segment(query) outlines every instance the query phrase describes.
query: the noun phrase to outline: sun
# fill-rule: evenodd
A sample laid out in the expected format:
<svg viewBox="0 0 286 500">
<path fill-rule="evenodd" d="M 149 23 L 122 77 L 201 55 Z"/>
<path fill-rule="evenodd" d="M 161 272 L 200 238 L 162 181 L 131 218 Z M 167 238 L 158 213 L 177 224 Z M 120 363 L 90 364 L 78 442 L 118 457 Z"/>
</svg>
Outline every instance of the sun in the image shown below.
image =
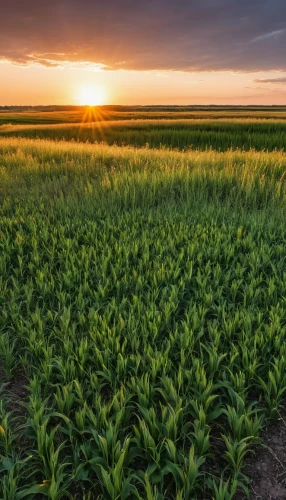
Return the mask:
<svg viewBox="0 0 286 500">
<path fill-rule="evenodd" d="M 88 106 L 96 106 L 104 104 L 105 100 L 105 94 L 103 89 L 95 85 L 89 85 L 81 88 L 79 94 L 79 101 L 81 105 Z"/>
</svg>

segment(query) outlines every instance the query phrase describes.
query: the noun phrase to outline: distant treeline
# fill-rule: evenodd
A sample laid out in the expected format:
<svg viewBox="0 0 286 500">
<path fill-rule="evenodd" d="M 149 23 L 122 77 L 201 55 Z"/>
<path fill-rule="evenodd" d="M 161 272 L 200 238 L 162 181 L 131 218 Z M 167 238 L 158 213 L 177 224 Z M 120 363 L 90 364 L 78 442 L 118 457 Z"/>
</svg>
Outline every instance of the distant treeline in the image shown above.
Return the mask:
<svg viewBox="0 0 286 500">
<path fill-rule="evenodd" d="M 133 106 L 119 105 L 105 105 L 103 106 L 96 106 L 97 109 L 113 111 L 120 111 L 124 112 L 129 111 L 152 111 L 156 110 L 165 111 L 194 111 L 198 110 L 207 112 L 212 110 L 217 111 L 222 111 L 226 110 L 231 111 L 241 111 L 245 110 L 260 111 L 266 111 L 273 110 L 286 112 L 286 106 L 276 105 L 267 106 L 241 105 L 190 105 L 149 105 L 145 106 L 137 105 Z M 56 105 L 40 106 L 18 106 L 0 106 L 0 111 L 25 112 L 29 111 L 33 112 L 71 111 L 78 111 L 83 110 L 89 106 Z"/>
</svg>

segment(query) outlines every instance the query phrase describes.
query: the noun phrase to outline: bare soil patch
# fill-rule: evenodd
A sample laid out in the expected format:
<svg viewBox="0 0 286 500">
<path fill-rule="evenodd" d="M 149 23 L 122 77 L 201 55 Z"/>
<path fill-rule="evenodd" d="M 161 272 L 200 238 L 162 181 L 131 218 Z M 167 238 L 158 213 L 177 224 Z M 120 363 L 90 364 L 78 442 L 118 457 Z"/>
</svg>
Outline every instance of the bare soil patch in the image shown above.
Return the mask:
<svg viewBox="0 0 286 500">
<path fill-rule="evenodd" d="M 11 381 L 7 382 L 5 381 L 5 377 L 0 365 L 0 381 L 5 384 L 5 392 L 8 397 L 7 404 L 8 410 L 18 414 L 25 413 L 21 404 L 26 398 L 28 394 L 27 385 L 28 381 L 25 375 L 23 368 L 19 365 L 15 371 L 14 376 Z"/>
<path fill-rule="evenodd" d="M 255 455 L 248 459 L 244 472 L 250 479 L 250 500 L 286 500 L 286 415 L 284 413 L 279 420 L 272 423 L 262 432 L 262 445 L 258 446 L 255 451 Z M 239 500 L 247 498 L 241 494 L 236 497 Z"/>
</svg>

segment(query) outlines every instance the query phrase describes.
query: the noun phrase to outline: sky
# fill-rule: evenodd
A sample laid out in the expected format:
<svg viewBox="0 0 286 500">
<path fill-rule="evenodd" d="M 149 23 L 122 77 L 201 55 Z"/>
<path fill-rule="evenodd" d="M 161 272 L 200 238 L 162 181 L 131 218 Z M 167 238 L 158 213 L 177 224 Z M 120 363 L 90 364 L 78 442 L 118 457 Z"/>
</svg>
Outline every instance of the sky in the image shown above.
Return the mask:
<svg viewBox="0 0 286 500">
<path fill-rule="evenodd" d="M 48 0 L 0 0 L 0 105 L 93 104 L 122 104 L 126 105 L 169 104 L 286 104 L 286 0 Z"/>
</svg>

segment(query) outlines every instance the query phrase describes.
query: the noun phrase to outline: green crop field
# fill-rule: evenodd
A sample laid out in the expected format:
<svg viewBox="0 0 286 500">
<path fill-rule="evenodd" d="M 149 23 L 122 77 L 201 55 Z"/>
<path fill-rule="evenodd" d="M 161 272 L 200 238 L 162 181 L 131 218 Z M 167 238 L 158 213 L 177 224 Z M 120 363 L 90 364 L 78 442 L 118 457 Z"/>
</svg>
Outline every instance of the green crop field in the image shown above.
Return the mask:
<svg viewBox="0 0 286 500">
<path fill-rule="evenodd" d="M 254 117 L 195 117 L 120 119 L 89 123 L 29 124 L 6 122 L 0 128 L 0 326 L 0 495 L 3 500 L 39 499 L 110 500 L 232 500 L 238 493 L 246 498 L 250 489 L 244 467 L 266 424 L 279 418 L 286 392 L 286 188 L 285 117 L 263 116 Z"/>
<path fill-rule="evenodd" d="M 286 119 L 286 106 L 239 106 L 221 106 L 144 106 L 99 106 L 94 108 L 86 106 L 67 106 L 19 107 L 14 106 L 10 107 L 0 107 L 0 125 L 5 124 L 49 124 L 78 123 L 90 121 L 112 121 L 116 120 L 145 119 L 153 120 L 164 119 L 178 120 L 179 118 L 184 119 L 200 119 L 204 118 L 213 119 L 225 119 L 250 118 L 267 120 L 268 119 Z"/>
<path fill-rule="evenodd" d="M 196 117 L 185 117 L 185 113 L 176 113 L 172 119 L 164 114 L 161 118 L 155 114 L 142 118 L 138 111 L 136 119 L 134 114 L 128 114 L 125 118 L 122 112 L 120 116 L 104 119 L 100 114 L 100 119 L 96 120 L 96 115 L 88 116 L 79 123 L 40 123 L 36 120 L 34 124 L 20 123 L 21 124 L 5 123 L 0 124 L 0 136 L 16 136 L 20 137 L 49 139 L 95 143 L 102 142 L 112 145 L 116 144 L 120 146 L 131 145 L 137 147 L 147 147 L 164 149 L 168 148 L 182 150 L 193 149 L 206 150 L 211 148 L 220 151 L 225 151 L 231 148 L 265 150 L 271 151 L 284 149 L 286 144 L 286 120 L 282 112 L 282 117 L 236 117 L 218 116 L 209 118 L 202 113 Z M 57 113 L 55 118 L 59 118 Z"/>
</svg>

